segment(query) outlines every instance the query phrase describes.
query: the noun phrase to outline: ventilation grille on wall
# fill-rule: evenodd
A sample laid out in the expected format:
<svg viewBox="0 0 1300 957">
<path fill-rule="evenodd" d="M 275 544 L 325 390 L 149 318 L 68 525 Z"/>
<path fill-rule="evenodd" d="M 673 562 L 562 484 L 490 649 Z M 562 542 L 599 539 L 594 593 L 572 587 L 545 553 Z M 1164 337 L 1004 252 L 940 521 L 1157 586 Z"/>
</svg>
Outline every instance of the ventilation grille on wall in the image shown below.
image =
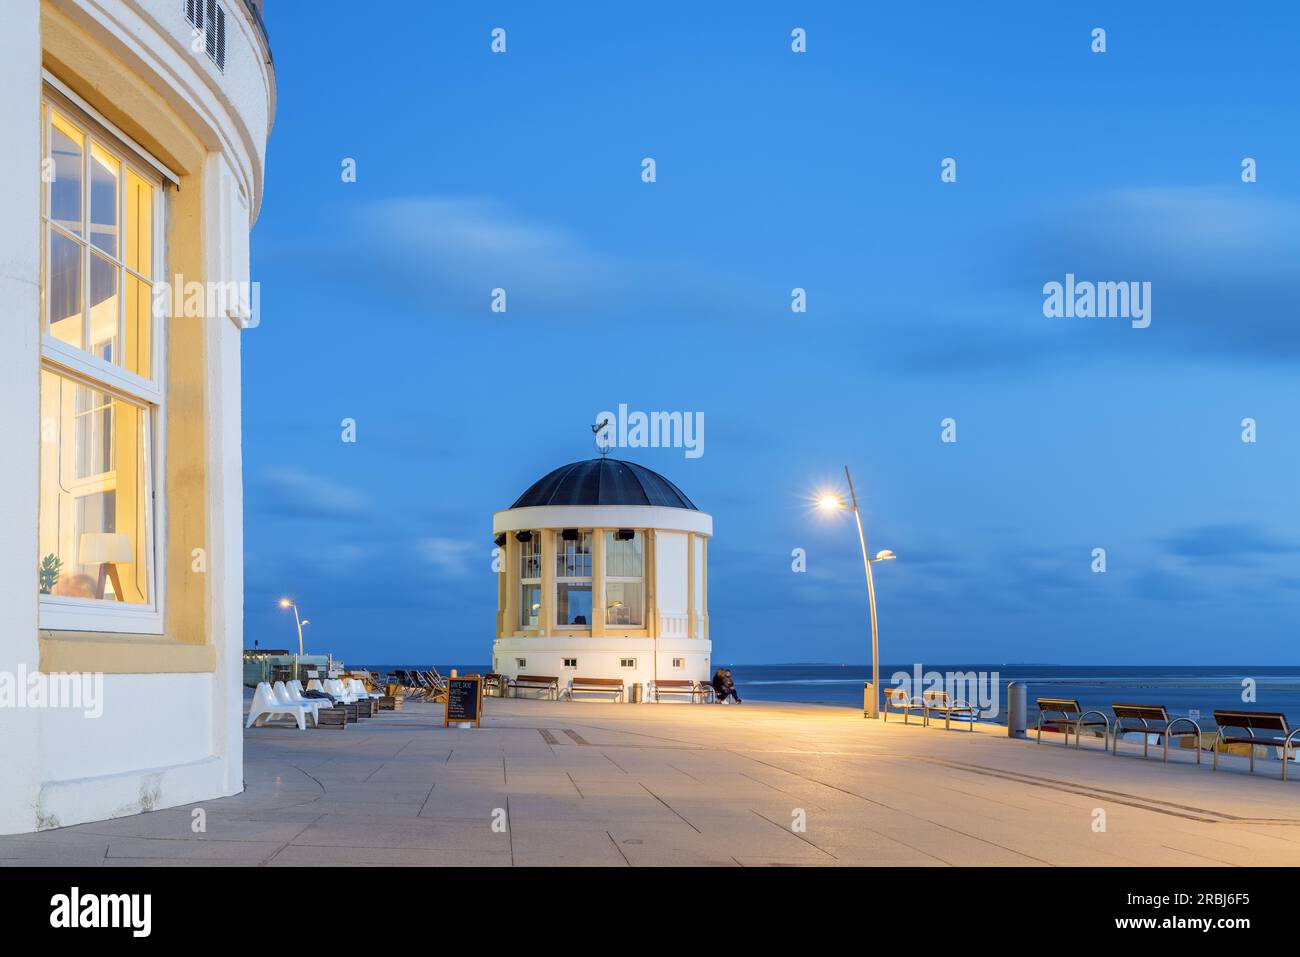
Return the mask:
<svg viewBox="0 0 1300 957">
<path fill-rule="evenodd" d="M 226 12 L 217 0 L 185 0 L 185 18 L 195 29 L 203 32 L 204 36 L 206 53 L 220 71 L 224 71 L 226 52 Z"/>
</svg>

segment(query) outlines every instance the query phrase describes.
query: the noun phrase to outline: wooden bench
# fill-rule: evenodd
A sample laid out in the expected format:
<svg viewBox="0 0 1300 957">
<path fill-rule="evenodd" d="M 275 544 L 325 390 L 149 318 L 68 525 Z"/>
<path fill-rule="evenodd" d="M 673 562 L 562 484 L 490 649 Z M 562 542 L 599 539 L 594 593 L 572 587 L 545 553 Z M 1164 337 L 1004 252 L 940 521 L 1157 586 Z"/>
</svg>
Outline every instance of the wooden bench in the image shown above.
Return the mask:
<svg viewBox="0 0 1300 957">
<path fill-rule="evenodd" d="M 953 699 L 946 691 L 930 690 L 922 693 L 922 705 L 924 712 L 924 724 L 928 726 L 932 712 L 942 714 L 945 719 L 945 729 L 950 730 L 950 721 L 953 716 L 969 722 L 969 730 L 973 731 L 974 722 L 978 714 L 978 709 L 958 699 Z"/>
<path fill-rule="evenodd" d="M 654 700 L 658 701 L 666 694 L 685 694 L 692 702 L 699 701 L 699 683 L 683 677 L 661 677 L 653 682 L 654 688 Z"/>
<path fill-rule="evenodd" d="M 1300 729 L 1289 729 L 1285 714 L 1278 712 L 1269 712 L 1226 710 L 1215 709 L 1214 716 L 1217 726 L 1213 743 L 1213 769 L 1217 771 L 1219 744 L 1249 744 L 1250 772 L 1254 772 L 1256 745 L 1274 746 L 1282 749 L 1282 780 L 1286 780 L 1290 754 L 1295 748 L 1293 741 Z M 1257 731 L 1262 732 L 1263 736 L 1257 735 Z"/>
<path fill-rule="evenodd" d="M 1197 764 L 1201 763 L 1201 731 L 1199 725 L 1189 717 L 1175 717 L 1171 719 L 1165 706 L 1148 704 L 1113 704 L 1111 709 L 1115 716 L 1112 753 L 1117 756 L 1120 735 L 1125 732 L 1135 732 L 1143 734 L 1144 758 L 1149 755 L 1149 735 L 1156 735 L 1162 742 L 1164 763 L 1168 762 L 1168 738 L 1195 736 Z M 1174 730 L 1180 722 L 1190 725 L 1188 729 Z M 1125 722 L 1140 722 L 1141 727 L 1125 726 Z"/>
<path fill-rule="evenodd" d="M 558 700 L 559 695 L 558 676 L 526 675 L 519 675 L 508 682 L 508 686 L 513 692 L 513 696 L 518 698 L 520 689 L 537 689 L 546 691 L 550 700 Z"/>
<path fill-rule="evenodd" d="M 891 706 L 897 711 L 904 715 L 905 724 L 909 723 L 910 714 L 914 711 L 924 715 L 925 710 L 924 705 L 919 698 L 908 696 L 905 689 L 901 687 L 885 688 L 884 697 L 883 721 L 887 722 L 889 710 Z"/>
<path fill-rule="evenodd" d="M 576 677 L 571 680 L 568 690 L 569 701 L 573 702 L 575 693 L 601 693 L 616 694 L 616 701 L 624 701 L 625 689 L 623 679 L 619 678 L 592 678 Z"/>
<path fill-rule="evenodd" d="M 1037 724 L 1037 743 L 1041 743 L 1041 735 L 1045 717 L 1049 714 L 1059 715 L 1059 717 L 1046 718 L 1050 724 L 1060 728 L 1065 737 L 1067 747 L 1070 731 L 1074 732 L 1076 740 L 1076 750 L 1080 744 L 1081 730 L 1098 727 L 1103 729 L 1103 750 L 1109 750 L 1109 720 L 1102 712 L 1094 710 L 1082 711 L 1079 702 L 1074 699 L 1038 698 L 1036 702 L 1039 713 Z M 1093 715 L 1097 719 L 1089 720 Z"/>
</svg>

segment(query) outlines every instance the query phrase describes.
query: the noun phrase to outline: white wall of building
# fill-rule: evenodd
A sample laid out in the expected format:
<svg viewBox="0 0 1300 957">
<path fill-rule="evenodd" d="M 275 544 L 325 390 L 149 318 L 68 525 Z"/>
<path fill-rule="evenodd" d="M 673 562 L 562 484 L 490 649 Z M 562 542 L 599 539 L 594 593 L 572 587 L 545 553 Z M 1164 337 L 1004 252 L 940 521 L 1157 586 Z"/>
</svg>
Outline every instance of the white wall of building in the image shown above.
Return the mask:
<svg viewBox="0 0 1300 957">
<path fill-rule="evenodd" d="M 657 678 L 704 681 L 711 678 L 711 642 L 703 639 L 599 638 L 546 637 L 542 638 L 503 638 L 495 640 L 493 648 L 493 671 L 513 678 L 520 674 L 558 676 L 560 689 L 564 693 L 573 677 L 607 677 L 622 678 L 626 686 L 641 684 L 643 701 L 649 700 L 649 684 Z M 577 666 L 572 668 L 563 663 L 566 658 L 577 660 Z M 635 661 L 634 667 L 626 667 L 623 663 L 627 658 Z M 595 695 L 579 695 L 579 701 L 589 697 L 596 701 Z M 519 659 L 527 662 L 519 666 Z"/>
<path fill-rule="evenodd" d="M 194 54 L 181 0 L 5 0 L 0 45 L 0 244 L 0 402 L 11 425 L 0 486 L 0 669 L 11 677 L 37 672 L 40 662 L 36 584 L 39 421 L 39 194 L 43 8 L 61 31 L 76 30 L 96 52 L 107 51 L 114 72 L 131 71 L 163 100 L 171 118 L 179 117 L 206 158 L 180 173 L 203 183 L 202 264 L 206 280 L 245 281 L 249 278 L 248 233 L 261 200 L 265 149 L 274 102 L 274 80 L 261 45 L 238 0 L 226 0 L 227 58 L 224 74 L 202 53 Z M 227 318 L 205 321 L 205 525 L 201 542 L 207 565 L 207 633 L 215 652 L 215 669 L 197 673 L 104 674 L 102 716 L 90 719 L 79 709 L 0 707 L 0 833 L 18 833 L 183 804 L 242 791 L 242 651 L 243 587 L 240 368 L 240 327 Z M 54 75 L 73 88 L 98 89 L 98 61 L 81 77 L 78 62 L 69 62 Z"/>
</svg>

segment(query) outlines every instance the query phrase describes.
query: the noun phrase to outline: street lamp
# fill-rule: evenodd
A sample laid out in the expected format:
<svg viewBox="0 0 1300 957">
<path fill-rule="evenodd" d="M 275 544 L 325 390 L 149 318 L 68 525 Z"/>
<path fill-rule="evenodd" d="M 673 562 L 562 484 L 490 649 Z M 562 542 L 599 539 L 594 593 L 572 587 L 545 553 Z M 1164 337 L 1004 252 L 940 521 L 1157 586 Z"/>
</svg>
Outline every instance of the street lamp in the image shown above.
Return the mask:
<svg viewBox="0 0 1300 957">
<path fill-rule="evenodd" d="M 279 602 L 280 607 L 285 609 L 292 608 L 294 612 L 297 629 L 299 645 L 299 656 L 303 656 L 303 627 L 311 623 L 309 619 L 300 618 L 298 608 L 295 602 L 287 598 L 282 598 Z"/>
<path fill-rule="evenodd" d="M 877 562 L 891 560 L 897 556 L 890 550 L 881 550 L 873 557 L 869 557 L 859 508 L 850 472 L 846 464 L 845 472 L 850 494 L 850 503 L 846 504 L 838 494 L 826 493 L 819 497 L 818 506 L 824 511 L 834 511 L 846 508 L 852 508 L 857 526 L 867 582 L 871 628 L 872 666 L 872 690 L 867 717 L 877 718 L 879 711 L 879 665 L 877 620 L 874 587 L 871 565 Z"/>
</svg>

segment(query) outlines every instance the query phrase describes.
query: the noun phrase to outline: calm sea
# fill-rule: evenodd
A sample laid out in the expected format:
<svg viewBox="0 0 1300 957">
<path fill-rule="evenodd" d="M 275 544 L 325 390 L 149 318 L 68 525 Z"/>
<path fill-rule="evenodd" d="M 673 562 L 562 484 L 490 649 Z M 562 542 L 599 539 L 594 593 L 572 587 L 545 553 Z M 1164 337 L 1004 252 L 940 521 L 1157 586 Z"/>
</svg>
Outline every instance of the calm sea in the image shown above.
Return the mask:
<svg viewBox="0 0 1300 957">
<path fill-rule="evenodd" d="M 993 720 L 1005 723 L 1006 687 L 1013 680 L 1027 683 L 1030 724 L 1036 720 L 1035 696 L 1077 698 L 1084 708 L 1106 709 L 1114 702 L 1164 704 L 1174 716 L 1199 710 L 1201 726 L 1213 726 L 1212 713 L 1215 708 L 1239 708 L 1285 712 L 1292 727 L 1300 723 L 1300 666 L 1207 666 L 1185 667 L 1143 666 L 1075 666 L 1012 664 L 925 665 L 923 671 L 975 673 L 997 674 L 998 717 Z M 870 679 L 869 665 L 795 664 L 753 665 L 731 664 L 731 669 L 741 697 L 759 701 L 782 701 L 862 708 L 864 682 Z M 890 686 L 894 672 L 914 673 L 912 665 L 881 665 L 882 686 Z M 444 676 L 452 666 L 464 674 L 489 670 L 483 664 L 437 665 Z M 428 669 L 429 665 L 380 665 L 359 665 L 384 674 L 396 668 Z M 1255 701 L 1243 701 L 1243 681 L 1252 681 Z"/>
</svg>

